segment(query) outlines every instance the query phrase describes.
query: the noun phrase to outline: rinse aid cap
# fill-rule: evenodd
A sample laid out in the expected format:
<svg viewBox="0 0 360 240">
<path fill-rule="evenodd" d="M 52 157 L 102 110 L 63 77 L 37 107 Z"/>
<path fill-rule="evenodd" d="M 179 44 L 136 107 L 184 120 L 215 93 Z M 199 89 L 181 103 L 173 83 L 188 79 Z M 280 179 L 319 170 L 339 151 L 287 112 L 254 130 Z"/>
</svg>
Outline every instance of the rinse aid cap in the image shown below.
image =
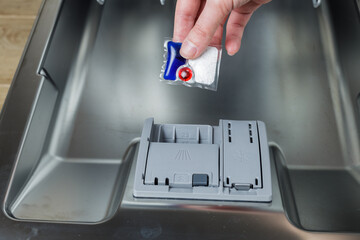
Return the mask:
<svg viewBox="0 0 360 240">
<path fill-rule="evenodd" d="M 193 74 L 191 68 L 187 67 L 181 67 L 178 72 L 178 76 L 180 79 L 181 80 L 186 82 L 192 79 Z"/>
<path fill-rule="evenodd" d="M 165 52 L 164 57 L 164 65 L 163 65 L 160 77 L 161 80 L 167 83 L 177 85 L 184 85 L 190 87 L 198 87 L 216 91 L 217 87 L 218 77 L 221 55 L 221 49 L 217 47 L 208 47 L 202 55 L 195 59 L 191 59 L 189 60 L 184 58 L 180 55 L 180 51 L 182 43 L 167 40 L 164 44 L 164 48 Z"/>
</svg>

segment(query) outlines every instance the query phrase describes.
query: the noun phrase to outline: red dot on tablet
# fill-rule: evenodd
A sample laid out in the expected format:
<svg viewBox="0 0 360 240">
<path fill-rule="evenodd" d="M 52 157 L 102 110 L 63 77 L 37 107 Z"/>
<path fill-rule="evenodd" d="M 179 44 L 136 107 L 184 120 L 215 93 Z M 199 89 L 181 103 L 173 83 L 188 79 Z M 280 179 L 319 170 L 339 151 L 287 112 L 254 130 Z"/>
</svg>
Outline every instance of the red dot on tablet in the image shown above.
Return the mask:
<svg viewBox="0 0 360 240">
<path fill-rule="evenodd" d="M 184 67 L 180 69 L 178 73 L 179 77 L 180 80 L 185 81 L 189 81 L 192 77 L 193 74 L 191 69 L 188 67 Z"/>
</svg>

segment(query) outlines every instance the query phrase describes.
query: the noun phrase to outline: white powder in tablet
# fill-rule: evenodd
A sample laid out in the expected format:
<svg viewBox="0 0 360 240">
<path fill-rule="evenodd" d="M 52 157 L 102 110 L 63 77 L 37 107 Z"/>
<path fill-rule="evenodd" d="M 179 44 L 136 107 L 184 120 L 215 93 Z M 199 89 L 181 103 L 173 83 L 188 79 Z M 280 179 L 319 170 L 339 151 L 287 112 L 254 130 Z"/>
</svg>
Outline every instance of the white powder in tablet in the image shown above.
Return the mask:
<svg viewBox="0 0 360 240">
<path fill-rule="evenodd" d="M 194 72 L 195 82 L 200 83 L 206 85 L 211 85 L 215 80 L 216 73 L 218 61 L 218 57 L 219 51 L 216 47 L 207 47 L 206 51 L 199 57 L 188 61 L 189 64 L 192 68 Z"/>
</svg>

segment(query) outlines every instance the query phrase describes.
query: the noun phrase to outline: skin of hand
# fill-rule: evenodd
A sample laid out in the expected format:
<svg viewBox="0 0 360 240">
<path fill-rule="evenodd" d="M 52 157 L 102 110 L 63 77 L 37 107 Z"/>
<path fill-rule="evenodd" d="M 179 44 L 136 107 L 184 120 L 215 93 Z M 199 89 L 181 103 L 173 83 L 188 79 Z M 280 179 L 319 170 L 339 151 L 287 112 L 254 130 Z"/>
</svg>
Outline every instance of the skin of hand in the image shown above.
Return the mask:
<svg viewBox="0 0 360 240">
<path fill-rule="evenodd" d="M 227 19 L 225 48 L 228 54 L 232 56 L 239 51 L 244 29 L 254 11 L 262 5 L 272 0 L 177 0 L 175 15 L 174 31 L 173 36 L 173 41 L 179 42 L 183 42 L 180 53 L 184 58 L 193 59 L 201 55 L 209 45 L 221 45 L 224 25 Z"/>
</svg>

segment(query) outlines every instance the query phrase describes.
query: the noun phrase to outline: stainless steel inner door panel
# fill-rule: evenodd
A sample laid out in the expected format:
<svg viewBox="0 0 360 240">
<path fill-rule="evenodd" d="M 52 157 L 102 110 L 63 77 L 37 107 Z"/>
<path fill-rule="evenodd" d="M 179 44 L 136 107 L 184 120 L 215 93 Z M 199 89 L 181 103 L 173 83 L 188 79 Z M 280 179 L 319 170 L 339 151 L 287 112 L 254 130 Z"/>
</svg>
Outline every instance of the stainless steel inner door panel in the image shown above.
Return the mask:
<svg viewBox="0 0 360 240">
<path fill-rule="evenodd" d="M 276 0 L 259 9 L 253 16 L 245 31 L 240 52 L 232 58 L 223 53 L 217 92 L 164 84 L 159 81 L 164 39 L 172 35 L 175 1 L 167 1 L 163 7 L 157 0 L 106 0 L 103 6 L 96 1 L 45 0 L 4 106 L 0 120 L 0 167 L 1 195 L 5 200 L 1 217 L 0 238 L 16 232 L 20 239 L 35 234 L 43 240 L 61 234 L 66 238 L 102 239 L 239 239 L 259 239 L 276 234 L 276 239 L 358 239 L 360 231 L 360 153 L 359 138 L 360 116 L 359 112 L 360 74 L 360 24 L 356 1 L 323 0 L 315 10 L 311 1 Z M 154 117 L 159 124 L 169 123 L 215 125 L 221 119 L 248 120 L 254 119 L 263 121 L 267 127 L 271 160 L 273 199 L 271 203 L 227 202 L 195 200 L 139 199 L 133 197 L 133 185 L 139 138 L 145 118 Z"/>
</svg>

